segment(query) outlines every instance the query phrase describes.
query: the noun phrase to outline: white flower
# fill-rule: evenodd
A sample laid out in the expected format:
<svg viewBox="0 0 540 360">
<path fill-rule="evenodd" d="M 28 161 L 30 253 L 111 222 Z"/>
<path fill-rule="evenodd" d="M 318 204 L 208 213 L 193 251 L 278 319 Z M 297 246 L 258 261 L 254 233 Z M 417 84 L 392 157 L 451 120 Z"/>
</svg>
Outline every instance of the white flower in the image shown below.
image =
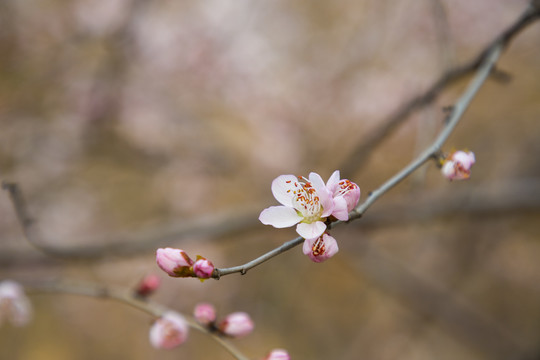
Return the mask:
<svg viewBox="0 0 540 360">
<path fill-rule="evenodd" d="M 310 239 L 317 238 L 323 234 L 326 229 L 326 225 L 324 222 L 329 215 L 331 215 L 334 208 L 334 203 L 332 195 L 319 175 L 313 172 L 311 172 L 308 179 L 297 177 L 293 175 L 282 175 L 276 178 L 272 183 L 272 192 L 277 201 L 283 205 L 279 206 L 273 206 L 266 209 L 261 212 L 259 219 L 264 225 L 271 225 L 277 228 L 283 228 L 297 225 L 296 230 L 299 235 L 306 239 Z"/>
</svg>

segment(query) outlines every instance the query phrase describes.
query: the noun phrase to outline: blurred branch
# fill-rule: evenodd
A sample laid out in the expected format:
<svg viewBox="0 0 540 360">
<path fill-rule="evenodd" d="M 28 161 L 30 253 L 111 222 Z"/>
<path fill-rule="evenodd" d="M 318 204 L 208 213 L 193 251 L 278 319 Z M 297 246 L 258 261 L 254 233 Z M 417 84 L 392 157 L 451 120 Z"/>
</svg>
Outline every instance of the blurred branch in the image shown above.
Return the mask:
<svg viewBox="0 0 540 360">
<path fill-rule="evenodd" d="M 524 13 L 511 25 L 490 42 L 488 46 L 481 51 L 476 57 L 467 63 L 449 70 L 438 79 L 423 93 L 413 98 L 399 108 L 395 113 L 391 115 L 362 142 L 356 147 L 340 166 L 341 172 L 345 177 L 349 178 L 365 164 L 371 154 L 373 149 L 377 146 L 413 113 L 421 109 L 434 102 L 442 91 L 459 80 L 476 71 L 485 61 L 495 48 L 505 48 L 515 36 L 540 17 L 540 7 L 533 1 Z M 493 75 L 495 76 L 500 73 L 494 70 Z"/>
<path fill-rule="evenodd" d="M 451 192 L 445 190 L 413 193 L 400 198 L 378 204 L 377 209 L 372 209 L 369 216 L 362 219 L 361 226 L 365 229 L 393 226 L 406 223 L 427 221 L 442 217 L 452 217 L 461 216 L 472 217 L 495 216 L 502 214 L 514 214 L 540 210 L 540 179 L 517 179 L 488 188 L 484 185 L 463 188 L 453 187 Z M 182 245 L 192 242 L 199 244 L 201 233 L 208 237 L 229 235 L 236 231 L 245 230 L 257 224 L 256 217 L 260 211 L 254 210 L 243 215 L 215 217 L 210 217 L 189 227 L 175 227 L 176 231 L 164 229 L 166 225 L 152 231 L 143 232 L 140 239 L 131 237 L 115 244 L 98 245 L 94 248 L 85 247 L 71 248 L 56 247 L 51 249 L 59 252 L 61 258 L 72 259 L 70 255 L 75 255 L 74 259 L 93 261 L 107 259 L 111 256 L 135 256 L 153 249 L 157 246 L 167 246 L 181 239 L 189 240 Z M 24 251 L 1 251 L 0 256 L 0 268 L 23 266 L 42 266 L 47 267 L 62 266 L 63 262 L 58 262 L 55 258 L 42 256 L 40 253 Z M 294 248 L 296 241 L 302 242 L 302 239 L 292 239 L 289 245 Z M 241 272 L 242 268 L 228 268 L 232 271 Z M 271 257 L 277 255 L 272 252 L 264 255 Z M 224 228 L 220 225 L 231 225 Z M 410 206 L 414 201 L 414 207 Z"/>
<path fill-rule="evenodd" d="M 362 243 L 361 259 L 347 262 L 364 276 L 368 276 L 371 282 L 393 297 L 397 298 L 400 304 L 404 304 L 428 321 L 435 321 L 457 339 L 487 354 L 486 358 L 493 359 L 507 360 L 512 359 L 517 360 L 532 359 L 530 352 L 525 349 L 510 332 L 483 312 L 473 306 L 450 289 L 446 289 L 439 284 L 411 271 L 388 254 L 367 242 Z"/>
<path fill-rule="evenodd" d="M 134 296 L 132 291 L 95 284 L 70 284 L 58 282 L 52 282 L 50 283 L 37 283 L 25 285 L 25 287 L 29 292 L 46 293 L 57 293 L 70 294 L 91 297 L 101 299 L 107 299 L 114 300 L 139 310 L 156 317 L 161 317 L 164 313 L 170 309 L 157 303 L 146 300 L 142 300 Z M 190 327 L 199 331 L 209 336 L 229 352 L 232 356 L 238 360 L 249 360 L 242 353 L 227 341 L 217 335 L 210 332 L 205 328 L 201 326 L 194 320 L 184 315 Z"/>
<path fill-rule="evenodd" d="M 37 223 L 30 216 L 22 192 L 18 184 L 3 181 L 2 188 L 8 192 L 18 221 L 28 242 L 37 249 L 46 254 L 51 256 L 68 260 L 91 260 L 102 259 L 112 256 L 127 256 L 144 252 L 162 245 L 166 245 L 184 238 L 196 236 L 201 237 L 210 236 L 215 237 L 229 234 L 252 227 L 257 223 L 252 211 L 248 210 L 228 211 L 223 214 L 215 214 L 207 216 L 202 216 L 184 223 L 168 226 L 163 225 L 156 229 L 143 230 L 127 235 L 121 236 L 117 235 L 111 237 L 124 239 L 113 241 L 95 240 L 80 246 L 67 246 L 49 245 L 39 238 L 38 231 L 34 227 Z"/>
</svg>

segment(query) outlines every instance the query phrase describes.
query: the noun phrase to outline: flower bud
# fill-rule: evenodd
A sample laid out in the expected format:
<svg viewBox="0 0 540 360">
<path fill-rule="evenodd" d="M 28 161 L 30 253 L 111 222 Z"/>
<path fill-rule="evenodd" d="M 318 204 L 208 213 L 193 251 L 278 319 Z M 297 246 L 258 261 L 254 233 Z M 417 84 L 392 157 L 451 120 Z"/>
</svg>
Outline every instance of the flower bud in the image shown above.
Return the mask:
<svg viewBox="0 0 540 360">
<path fill-rule="evenodd" d="M 254 328 L 254 324 L 250 317 L 247 313 L 243 312 L 236 312 L 230 314 L 220 323 L 218 327 L 221 332 L 226 335 L 233 337 L 241 337 L 251 333 Z"/>
<path fill-rule="evenodd" d="M 162 280 L 157 275 L 153 274 L 148 274 L 140 281 L 135 290 L 136 295 L 142 297 L 146 297 L 150 295 L 158 289 Z"/>
<path fill-rule="evenodd" d="M 290 357 L 287 351 L 283 349 L 275 349 L 271 351 L 263 360 L 290 360 Z"/>
<path fill-rule="evenodd" d="M 191 266 L 193 265 L 193 261 L 183 250 L 171 248 L 158 248 L 156 254 L 156 261 L 159 267 L 164 271 L 171 277 L 189 277 L 193 276 L 193 272 Z"/>
<path fill-rule="evenodd" d="M 347 179 L 340 179 L 340 174 L 339 170 L 336 170 L 329 179 L 326 185 L 327 189 L 332 195 L 334 206 L 331 215 L 340 220 L 347 221 L 349 212 L 355 208 L 359 201 L 361 192 L 359 186 L 355 183 Z"/>
<path fill-rule="evenodd" d="M 213 305 L 212 305 L 208 303 L 200 303 L 195 306 L 194 312 L 194 316 L 195 318 L 200 324 L 204 325 L 208 325 L 213 323 L 216 319 L 216 311 Z"/>
<path fill-rule="evenodd" d="M 207 279 L 211 277 L 214 269 L 214 265 L 208 260 L 200 256 L 198 256 L 193 266 L 193 271 L 198 278 L 203 279 Z"/>
<path fill-rule="evenodd" d="M 335 255 L 339 250 L 336 240 L 331 236 L 325 233 L 321 237 L 314 239 L 305 239 L 303 246 L 303 253 L 309 257 L 313 261 L 318 263 L 326 260 Z"/>
<path fill-rule="evenodd" d="M 25 294 L 22 286 L 17 282 L 9 280 L 0 282 L 0 325 L 4 317 L 7 317 L 10 322 L 15 326 L 24 326 L 32 319 L 32 308 L 29 300 Z"/>
<path fill-rule="evenodd" d="M 180 314 L 173 311 L 165 312 L 162 317 L 156 320 L 150 329 L 149 336 L 150 341 L 153 347 L 160 349 L 171 349 L 180 345 L 186 341 L 188 335 L 189 327 L 184 317 Z"/>
<path fill-rule="evenodd" d="M 456 151 L 448 156 L 448 157 L 443 163 L 441 170 L 443 176 L 450 180 L 462 180 L 470 178 L 470 171 L 472 166 L 475 162 L 475 156 L 473 152 Z"/>
</svg>

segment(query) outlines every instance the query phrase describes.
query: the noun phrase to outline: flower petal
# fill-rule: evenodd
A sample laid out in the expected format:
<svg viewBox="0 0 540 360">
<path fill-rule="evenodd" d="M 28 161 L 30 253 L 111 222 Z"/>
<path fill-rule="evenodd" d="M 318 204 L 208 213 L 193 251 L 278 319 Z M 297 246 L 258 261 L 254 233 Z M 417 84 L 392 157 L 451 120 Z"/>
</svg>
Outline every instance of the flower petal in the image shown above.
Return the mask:
<svg viewBox="0 0 540 360">
<path fill-rule="evenodd" d="M 340 171 L 338 170 L 336 170 L 330 177 L 326 185 L 326 186 L 331 193 L 333 194 L 337 187 L 339 183 L 340 179 Z"/>
<path fill-rule="evenodd" d="M 290 207 L 293 207 L 292 200 L 294 196 L 294 191 L 299 187 L 298 182 L 298 178 L 293 175 L 282 175 L 274 179 L 271 186 L 272 192 L 277 201 L 283 205 Z"/>
<path fill-rule="evenodd" d="M 302 220 L 302 217 L 298 215 L 295 209 L 291 207 L 283 206 L 272 206 L 262 211 L 259 217 L 259 219 L 263 224 L 267 225 L 271 225 L 276 228 L 281 228 L 290 227 L 298 223 Z"/>
<path fill-rule="evenodd" d="M 311 172 L 309 176 L 309 180 L 316 191 L 320 201 L 320 203 L 323 208 L 323 212 L 321 216 L 323 218 L 328 216 L 332 213 L 334 205 L 332 195 L 322 179 L 317 173 Z"/>
<path fill-rule="evenodd" d="M 348 219 L 348 205 L 346 199 L 342 196 L 338 196 L 333 199 L 334 203 L 334 208 L 332 214 L 335 217 L 339 220 L 343 221 L 347 221 Z"/>
<path fill-rule="evenodd" d="M 326 225 L 321 221 L 317 221 L 311 224 L 303 223 L 299 223 L 296 229 L 297 233 L 305 239 L 315 239 L 319 237 L 323 234 L 326 229 Z"/>
</svg>

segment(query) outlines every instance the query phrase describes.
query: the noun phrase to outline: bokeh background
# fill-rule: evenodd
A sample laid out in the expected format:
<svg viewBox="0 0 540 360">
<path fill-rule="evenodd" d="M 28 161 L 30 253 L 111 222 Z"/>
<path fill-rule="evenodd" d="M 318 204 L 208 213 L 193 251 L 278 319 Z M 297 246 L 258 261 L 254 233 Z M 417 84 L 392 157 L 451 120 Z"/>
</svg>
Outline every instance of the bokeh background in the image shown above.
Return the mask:
<svg viewBox="0 0 540 360">
<path fill-rule="evenodd" d="M 435 165 L 429 163 L 374 204 L 361 220 L 332 230 L 341 251 L 326 263 L 314 264 L 296 248 L 248 272 L 202 283 L 195 279 L 173 279 L 158 271 L 154 257 L 156 247 L 172 246 L 210 258 L 219 268 L 242 264 L 296 236 L 293 229 L 272 229 L 256 221 L 260 210 L 276 203 L 270 192 L 271 181 L 280 174 L 306 174 L 314 170 L 326 178 L 337 168 L 348 168 L 347 177 L 361 185 L 363 199 L 422 150 L 441 127 L 445 107 L 452 104 L 466 85 L 466 79 L 446 89 L 431 105 L 413 115 L 360 161 L 350 155 L 400 106 L 427 89 L 446 70 L 470 60 L 526 9 L 527 0 L 424 0 L 252 1 L 238 0 L 172 1 L 116 0 L 4 0 L 0 2 L 0 179 L 20 184 L 37 227 L 38 243 L 76 256 L 59 258 L 46 255 L 26 242 L 6 192 L 0 193 L 0 277 L 27 282 L 62 281 L 132 287 L 147 273 L 160 273 L 163 287 L 152 299 L 188 315 L 200 300 L 214 303 L 221 315 L 240 310 L 249 312 L 257 324 L 254 334 L 234 342 L 249 358 L 260 359 L 273 347 L 287 348 L 294 359 L 464 359 L 538 359 L 540 355 L 540 95 L 540 24 L 533 24 L 513 41 L 498 64 L 510 81 L 488 80 L 444 149 L 467 148 L 475 152 L 477 161 L 470 181 L 450 183 L 441 177 Z M 151 317 L 119 303 L 68 295 L 31 293 L 35 314 L 33 322 L 25 328 L 0 327 L 0 359 L 232 359 L 206 335 L 192 332 L 188 343 L 172 351 L 154 350 L 147 341 Z"/>
</svg>

